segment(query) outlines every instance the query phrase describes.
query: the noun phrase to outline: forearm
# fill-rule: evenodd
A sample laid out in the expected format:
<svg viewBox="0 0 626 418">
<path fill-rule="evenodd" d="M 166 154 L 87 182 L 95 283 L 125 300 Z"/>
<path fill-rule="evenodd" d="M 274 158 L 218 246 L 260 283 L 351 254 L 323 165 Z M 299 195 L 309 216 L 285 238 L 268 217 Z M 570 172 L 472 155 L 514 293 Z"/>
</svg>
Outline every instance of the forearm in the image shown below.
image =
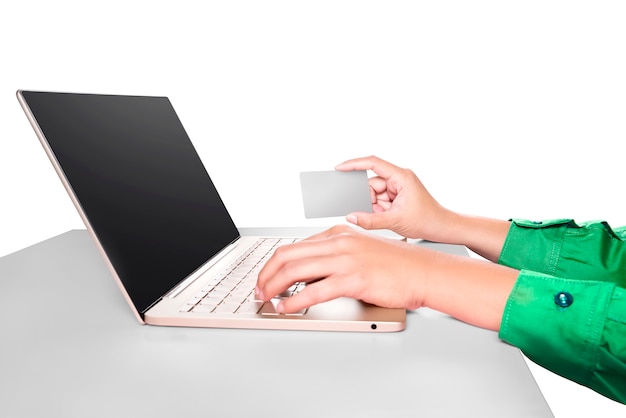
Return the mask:
<svg viewBox="0 0 626 418">
<path fill-rule="evenodd" d="M 489 262 L 442 253 L 436 253 L 431 256 L 425 272 L 425 283 L 424 306 L 443 312 L 470 324 L 493 330 L 499 330 L 506 302 L 518 276 L 519 271 Z"/>
<path fill-rule="evenodd" d="M 511 223 L 507 221 L 467 215 L 460 214 L 452 211 L 446 210 L 444 216 L 444 227 L 440 228 L 440 233 L 434 241 L 463 245 L 485 258 L 493 262 L 497 262 L 510 228 Z"/>
</svg>

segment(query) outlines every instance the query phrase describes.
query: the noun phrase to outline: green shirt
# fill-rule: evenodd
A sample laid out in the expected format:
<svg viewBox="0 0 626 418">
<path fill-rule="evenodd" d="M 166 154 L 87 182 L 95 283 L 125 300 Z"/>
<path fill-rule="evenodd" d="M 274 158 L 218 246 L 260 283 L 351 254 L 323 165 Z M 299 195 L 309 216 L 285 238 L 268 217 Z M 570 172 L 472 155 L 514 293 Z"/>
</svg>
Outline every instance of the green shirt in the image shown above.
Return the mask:
<svg viewBox="0 0 626 418">
<path fill-rule="evenodd" d="M 513 220 L 498 263 L 522 270 L 508 299 L 502 321 L 499 335 L 501 339 L 520 348 L 525 355 L 533 361 L 558 374 L 588 387 L 612 399 L 626 404 L 626 241 L 626 228 L 612 229 L 606 222 L 592 222 L 577 224 L 571 220 L 559 220 L 540 222 Z"/>
</svg>

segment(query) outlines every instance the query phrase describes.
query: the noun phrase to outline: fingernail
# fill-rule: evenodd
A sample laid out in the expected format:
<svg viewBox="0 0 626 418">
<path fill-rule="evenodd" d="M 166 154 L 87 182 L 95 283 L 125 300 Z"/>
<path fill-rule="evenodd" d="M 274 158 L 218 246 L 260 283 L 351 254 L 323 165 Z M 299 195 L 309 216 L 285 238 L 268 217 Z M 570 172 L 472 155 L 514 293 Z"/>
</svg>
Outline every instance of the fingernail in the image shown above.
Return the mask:
<svg viewBox="0 0 626 418">
<path fill-rule="evenodd" d="M 262 291 L 257 285 L 254 290 L 256 298 L 260 300 L 264 300 L 264 296 Z"/>
<path fill-rule="evenodd" d="M 284 308 L 283 303 L 282 301 L 275 305 L 275 311 L 278 313 L 284 313 Z"/>
<path fill-rule="evenodd" d="M 348 215 L 346 218 L 346 219 L 348 222 L 356 225 L 358 222 L 358 220 L 356 216 L 354 215 Z"/>
</svg>

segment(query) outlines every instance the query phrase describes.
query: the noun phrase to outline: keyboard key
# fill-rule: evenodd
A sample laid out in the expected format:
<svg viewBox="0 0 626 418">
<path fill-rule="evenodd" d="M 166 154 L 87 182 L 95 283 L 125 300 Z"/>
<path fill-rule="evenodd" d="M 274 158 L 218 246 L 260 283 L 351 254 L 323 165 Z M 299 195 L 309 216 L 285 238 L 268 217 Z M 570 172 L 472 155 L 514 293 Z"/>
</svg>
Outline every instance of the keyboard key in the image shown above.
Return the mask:
<svg viewBox="0 0 626 418">
<path fill-rule="evenodd" d="M 197 313 L 209 313 L 213 311 L 215 309 L 215 305 L 205 304 L 200 304 L 193 307 L 192 312 Z"/>
<path fill-rule="evenodd" d="M 242 314 L 254 314 L 258 313 L 261 308 L 264 304 L 264 302 L 260 301 L 247 301 L 249 302 L 244 302 L 238 309 L 235 313 Z"/>
<path fill-rule="evenodd" d="M 179 310 L 181 312 L 191 312 L 195 305 L 191 304 L 186 304 L 182 306 L 181 306 Z"/>
<path fill-rule="evenodd" d="M 214 312 L 219 313 L 235 313 L 239 307 L 239 304 L 230 302 L 223 302 L 215 308 Z"/>
<path fill-rule="evenodd" d="M 232 263 L 225 271 L 210 278 L 208 283 L 204 286 L 201 291 L 180 308 L 181 312 L 221 312 L 258 313 L 260 309 L 263 315 L 277 315 L 271 303 L 268 304 L 255 299 L 253 290 L 256 284 L 258 274 L 264 264 L 278 246 L 287 245 L 297 241 L 297 239 L 261 239 L 255 243 Z M 304 284 L 296 284 L 278 296 L 281 297 L 289 297 L 301 290 Z M 288 315 L 302 315 L 306 310 L 299 313 Z"/>
</svg>

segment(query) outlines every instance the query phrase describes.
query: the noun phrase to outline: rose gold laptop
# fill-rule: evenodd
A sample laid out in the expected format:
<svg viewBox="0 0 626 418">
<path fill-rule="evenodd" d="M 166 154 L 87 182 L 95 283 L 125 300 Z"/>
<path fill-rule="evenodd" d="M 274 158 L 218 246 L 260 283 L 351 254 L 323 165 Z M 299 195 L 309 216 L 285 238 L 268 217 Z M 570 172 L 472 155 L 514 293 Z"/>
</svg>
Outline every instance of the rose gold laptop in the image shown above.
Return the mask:
<svg viewBox="0 0 626 418">
<path fill-rule="evenodd" d="M 377 332 L 399 331 L 405 328 L 406 314 L 405 309 L 386 309 L 345 298 L 317 305 L 292 315 L 278 315 L 273 308 L 276 300 L 264 303 L 255 299 L 253 291 L 258 271 L 277 246 L 287 244 L 302 237 L 281 238 L 241 236 L 167 97 L 133 96 L 24 91 L 16 92 L 20 103 L 71 198 L 130 306 L 139 321 L 146 324 L 172 326 Z M 287 297 L 303 287 L 299 283 L 279 297 Z M 221 144 L 216 143 L 213 148 L 218 153 Z"/>
</svg>

